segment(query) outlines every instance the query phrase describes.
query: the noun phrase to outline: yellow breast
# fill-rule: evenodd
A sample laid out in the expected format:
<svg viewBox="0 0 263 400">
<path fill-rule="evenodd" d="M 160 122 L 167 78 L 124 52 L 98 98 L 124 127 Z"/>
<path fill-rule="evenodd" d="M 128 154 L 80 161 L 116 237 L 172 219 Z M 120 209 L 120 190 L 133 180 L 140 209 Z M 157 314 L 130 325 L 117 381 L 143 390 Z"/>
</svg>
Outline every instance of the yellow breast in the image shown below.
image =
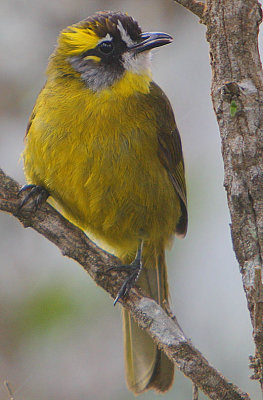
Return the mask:
<svg viewBox="0 0 263 400">
<path fill-rule="evenodd" d="M 111 88 L 95 93 L 90 92 L 81 81 L 74 79 L 48 81 L 39 97 L 34 110 L 35 116 L 28 134 L 24 156 L 26 176 L 29 182 L 46 187 L 65 212 L 67 217 L 84 229 L 88 230 L 122 252 L 136 248 L 139 237 L 150 238 L 154 242 L 169 238 L 173 231 L 175 222 L 179 216 L 179 201 L 165 169 L 159 162 L 157 134 L 158 125 L 149 96 L 150 76 L 131 76 L 131 72 L 126 72 L 125 77 Z M 160 233 L 162 229 L 162 239 Z"/>
</svg>

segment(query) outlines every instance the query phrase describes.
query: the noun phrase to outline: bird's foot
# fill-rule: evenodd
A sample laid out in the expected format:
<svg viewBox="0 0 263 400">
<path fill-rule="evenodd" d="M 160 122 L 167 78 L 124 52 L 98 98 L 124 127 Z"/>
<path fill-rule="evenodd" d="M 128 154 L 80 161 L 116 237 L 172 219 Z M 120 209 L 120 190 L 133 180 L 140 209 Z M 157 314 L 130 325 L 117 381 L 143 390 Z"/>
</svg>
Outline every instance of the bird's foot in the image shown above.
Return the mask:
<svg viewBox="0 0 263 400">
<path fill-rule="evenodd" d="M 18 195 L 22 193 L 27 192 L 25 196 L 21 201 L 18 207 L 18 211 L 19 211 L 30 201 L 32 201 L 33 205 L 33 211 L 37 211 L 37 210 L 47 199 L 49 197 L 49 193 L 44 187 L 32 184 L 28 184 L 30 185 L 25 185 L 19 190 Z"/>
<path fill-rule="evenodd" d="M 130 264 L 125 265 L 121 265 L 117 267 L 113 267 L 108 270 L 113 270 L 117 272 L 124 272 L 122 271 L 129 272 L 129 276 L 125 279 L 115 299 L 113 305 L 115 306 L 119 299 L 123 298 L 135 284 L 139 276 L 142 267 L 142 263 L 140 258 L 139 260 L 137 256 L 136 256 L 135 260 Z"/>
</svg>

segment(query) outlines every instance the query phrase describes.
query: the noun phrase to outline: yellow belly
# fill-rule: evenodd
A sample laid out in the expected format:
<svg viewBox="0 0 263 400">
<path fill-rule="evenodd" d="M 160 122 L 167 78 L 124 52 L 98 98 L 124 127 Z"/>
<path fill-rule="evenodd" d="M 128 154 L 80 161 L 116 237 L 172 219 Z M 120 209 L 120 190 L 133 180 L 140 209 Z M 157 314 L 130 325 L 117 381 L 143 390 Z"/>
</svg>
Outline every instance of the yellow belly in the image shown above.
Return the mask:
<svg viewBox="0 0 263 400">
<path fill-rule="evenodd" d="M 144 238 L 157 246 L 168 241 L 173 232 L 180 215 L 180 206 L 178 197 L 170 181 L 167 172 L 158 159 L 157 123 L 146 94 L 121 98 L 114 96 L 97 96 L 77 87 L 72 88 L 77 82 L 60 92 L 60 85 L 51 84 L 42 91 L 35 108 L 35 115 L 27 139 L 24 155 L 25 171 L 28 182 L 45 186 L 67 217 L 83 229 L 89 231 L 116 249 L 119 254 L 129 253 L 136 249 L 139 238 Z"/>
</svg>

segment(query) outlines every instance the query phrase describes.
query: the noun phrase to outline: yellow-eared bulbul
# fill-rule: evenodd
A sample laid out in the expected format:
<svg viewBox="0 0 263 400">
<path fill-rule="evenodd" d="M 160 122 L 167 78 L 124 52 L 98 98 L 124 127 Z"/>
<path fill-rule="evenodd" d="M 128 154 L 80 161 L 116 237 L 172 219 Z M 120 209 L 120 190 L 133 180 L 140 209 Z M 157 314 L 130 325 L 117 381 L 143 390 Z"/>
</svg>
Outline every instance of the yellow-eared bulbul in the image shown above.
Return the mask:
<svg viewBox="0 0 263 400">
<path fill-rule="evenodd" d="M 27 193 L 21 204 L 22 207 L 32 197 L 37 205 L 51 196 L 68 219 L 112 248 L 125 266 L 130 265 L 130 275 L 123 285 L 115 302 L 126 293 L 135 282 L 145 293 L 163 306 L 168 302 L 168 288 L 165 258 L 165 250 L 174 235 L 184 236 L 187 229 L 187 210 L 183 155 L 180 138 L 170 103 L 161 89 L 152 80 L 150 64 L 151 49 L 170 43 L 173 39 L 168 34 L 155 32 L 143 33 L 137 22 L 130 16 L 117 12 L 101 12 L 67 28 L 60 33 L 57 46 L 50 58 L 47 70 L 47 81 L 37 100 L 28 125 L 25 150 L 23 154 L 25 172 L 28 184 L 24 189 Z M 123 311 L 126 370 L 128 387 L 137 394 L 149 389 L 165 392 L 172 385 L 174 371 L 173 364 L 162 351 L 158 349 L 148 334 L 142 331 L 131 318 L 128 312 Z"/>
</svg>

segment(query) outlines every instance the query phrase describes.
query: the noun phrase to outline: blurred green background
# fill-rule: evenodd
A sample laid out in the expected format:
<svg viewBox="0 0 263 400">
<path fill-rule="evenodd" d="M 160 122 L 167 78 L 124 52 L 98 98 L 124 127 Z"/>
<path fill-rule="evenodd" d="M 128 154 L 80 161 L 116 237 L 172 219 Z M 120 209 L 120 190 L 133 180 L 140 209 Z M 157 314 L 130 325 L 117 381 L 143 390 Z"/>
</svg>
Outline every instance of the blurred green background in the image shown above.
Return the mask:
<svg viewBox="0 0 263 400">
<path fill-rule="evenodd" d="M 204 26 L 198 23 L 198 19 L 172 1 L 164 0 L 103 1 L 79 0 L 1 0 L 0 71 L 0 166 L 11 176 L 24 184 L 22 163 L 18 161 L 23 148 L 23 139 L 28 119 L 39 91 L 44 83 L 47 60 L 55 45 L 57 35 L 61 29 L 98 11 L 108 9 L 126 11 L 137 19 L 144 30 L 165 31 L 175 37 L 174 43 L 156 51 L 153 61 L 154 78 L 172 101 L 183 143 L 186 167 L 189 204 L 189 229 L 187 237 L 183 241 L 175 240 L 173 248 L 167 255 L 172 306 L 185 333 L 216 368 L 256 399 L 260 398 L 258 384 L 249 379 L 248 358 L 254 349 L 251 337 L 252 332 L 240 275 L 232 248 L 229 225 L 230 221 L 223 184 L 223 166 L 221 158 L 219 133 L 210 99 L 210 84 L 211 74 Z M 57 248 L 35 232 L 23 229 L 15 219 L 0 213 L 0 400 L 9 398 L 3 382 L 8 379 L 16 400 L 80 400 L 88 399 L 130 400 L 135 397 L 126 389 L 123 362 L 121 316 L 119 307 L 114 308 L 111 299 L 104 291 L 97 287 L 79 265 L 61 255 Z M 177 371 L 173 389 L 163 396 L 149 392 L 140 396 L 144 400 L 163 398 L 168 399 L 191 400 L 191 382 Z"/>
</svg>

